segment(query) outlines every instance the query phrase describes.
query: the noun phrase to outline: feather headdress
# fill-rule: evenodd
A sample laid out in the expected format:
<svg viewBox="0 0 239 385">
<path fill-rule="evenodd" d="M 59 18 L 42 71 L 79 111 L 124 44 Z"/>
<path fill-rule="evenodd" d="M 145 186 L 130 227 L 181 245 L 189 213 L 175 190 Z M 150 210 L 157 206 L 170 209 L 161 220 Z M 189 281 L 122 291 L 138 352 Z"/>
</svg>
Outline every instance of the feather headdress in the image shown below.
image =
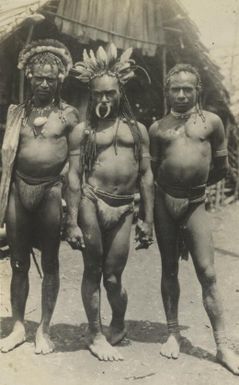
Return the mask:
<svg viewBox="0 0 239 385">
<path fill-rule="evenodd" d="M 72 58 L 70 53 L 66 46 L 62 43 L 56 40 L 52 39 L 44 39 L 42 40 L 38 40 L 31 43 L 25 46 L 21 51 L 19 55 L 18 64 L 18 68 L 25 71 L 27 76 L 27 72 L 29 72 L 28 66 L 31 61 L 37 55 L 45 53 L 49 53 L 55 56 L 60 60 L 62 64 L 61 68 L 62 76 L 65 77 L 67 76 L 72 66 Z"/>
<path fill-rule="evenodd" d="M 135 70 L 138 68 L 142 69 L 147 75 L 148 79 L 150 80 L 148 75 L 146 71 L 141 67 L 137 65 L 133 59 L 130 58 L 134 49 L 130 48 L 126 49 L 118 59 L 117 56 L 117 49 L 115 45 L 111 43 L 106 50 L 101 46 L 97 50 L 96 54 L 91 50 L 87 53 L 86 49 L 84 49 L 83 54 L 83 61 L 75 63 L 71 71 L 72 75 L 84 83 L 89 83 L 93 78 L 100 77 L 106 74 L 113 77 L 117 77 L 120 83 L 124 84 L 135 76 Z"/>
</svg>

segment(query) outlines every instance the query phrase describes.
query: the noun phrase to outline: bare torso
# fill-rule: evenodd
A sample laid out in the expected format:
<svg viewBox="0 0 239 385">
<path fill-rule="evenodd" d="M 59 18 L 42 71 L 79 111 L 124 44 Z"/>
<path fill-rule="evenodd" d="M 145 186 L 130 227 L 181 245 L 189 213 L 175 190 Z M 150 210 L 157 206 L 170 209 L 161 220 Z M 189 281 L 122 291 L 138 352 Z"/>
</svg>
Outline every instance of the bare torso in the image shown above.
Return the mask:
<svg viewBox="0 0 239 385">
<path fill-rule="evenodd" d="M 35 136 L 32 128 L 34 117 L 31 113 L 27 122 L 28 123 L 22 125 L 21 129 L 19 146 L 16 158 L 15 166 L 18 171 L 30 177 L 39 177 L 56 176 L 61 172 L 66 162 L 68 154 L 67 131 L 69 128 L 66 116 L 66 111 L 60 112 L 56 106 L 50 114 L 47 121 L 39 135 Z M 68 113 L 70 110 L 68 107 L 67 109 Z"/>
<path fill-rule="evenodd" d="M 154 127 L 154 134 L 155 146 L 157 149 L 157 154 L 152 155 L 158 157 L 158 165 L 156 174 L 156 178 L 158 182 L 162 181 L 169 185 L 185 188 L 205 184 L 208 178 L 212 155 L 210 138 L 213 128 L 209 118 L 206 113 L 206 119 L 205 123 L 198 114 L 193 114 L 187 121 L 176 118 L 170 114 L 155 124 L 159 125 Z"/>
<path fill-rule="evenodd" d="M 96 136 L 97 156 L 90 174 L 87 181 L 92 185 L 111 193 L 120 194 L 128 194 L 135 192 L 138 175 L 139 165 L 134 153 L 134 141 L 130 129 L 127 124 L 122 121 L 119 122 L 118 130 L 117 127 L 117 121 L 106 127 L 102 126 L 97 129 Z"/>
</svg>

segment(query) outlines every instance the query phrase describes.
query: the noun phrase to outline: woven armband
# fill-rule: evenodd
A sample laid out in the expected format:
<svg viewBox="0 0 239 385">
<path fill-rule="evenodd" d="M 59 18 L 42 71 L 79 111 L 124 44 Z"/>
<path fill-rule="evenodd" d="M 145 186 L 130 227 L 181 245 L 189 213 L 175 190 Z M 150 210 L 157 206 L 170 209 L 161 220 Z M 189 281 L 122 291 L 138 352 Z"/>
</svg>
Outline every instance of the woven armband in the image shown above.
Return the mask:
<svg viewBox="0 0 239 385">
<path fill-rule="evenodd" d="M 214 152 L 214 157 L 223 157 L 228 155 L 228 151 L 225 147 L 225 149 L 218 150 Z"/>
<path fill-rule="evenodd" d="M 141 157 L 143 158 L 147 158 L 152 159 L 150 153 L 148 152 L 144 152 L 146 153 L 142 153 Z"/>
<path fill-rule="evenodd" d="M 74 149 L 76 150 L 72 150 L 69 152 L 69 156 L 79 156 L 81 153 L 80 149 Z"/>
</svg>

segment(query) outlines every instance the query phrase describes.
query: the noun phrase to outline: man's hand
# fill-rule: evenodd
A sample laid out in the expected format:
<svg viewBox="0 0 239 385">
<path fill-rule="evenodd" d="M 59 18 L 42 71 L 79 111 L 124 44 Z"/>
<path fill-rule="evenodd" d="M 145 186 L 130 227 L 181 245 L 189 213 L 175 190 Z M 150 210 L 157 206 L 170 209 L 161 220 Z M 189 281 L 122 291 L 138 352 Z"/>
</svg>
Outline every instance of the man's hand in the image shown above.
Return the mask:
<svg viewBox="0 0 239 385">
<path fill-rule="evenodd" d="M 77 226 L 70 225 L 66 225 L 65 234 L 65 239 L 74 250 L 77 249 L 82 251 L 85 247 L 83 236 L 81 229 Z"/>
<path fill-rule="evenodd" d="M 143 249 L 147 249 L 153 242 L 153 228 L 152 224 L 149 224 L 139 219 L 136 225 L 135 232 L 135 241 L 140 243 L 136 246 L 136 250 Z"/>
</svg>

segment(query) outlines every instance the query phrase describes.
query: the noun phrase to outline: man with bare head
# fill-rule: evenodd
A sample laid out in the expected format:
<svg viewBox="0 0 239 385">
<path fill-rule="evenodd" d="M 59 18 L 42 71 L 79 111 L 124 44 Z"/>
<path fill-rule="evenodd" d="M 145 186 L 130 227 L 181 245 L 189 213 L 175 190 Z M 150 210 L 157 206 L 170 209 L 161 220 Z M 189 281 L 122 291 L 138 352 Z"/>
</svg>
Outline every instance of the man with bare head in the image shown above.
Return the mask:
<svg viewBox="0 0 239 385">
<path fill-rule="evenodd" d="M 134 76 L 135 63 L 130 58 L 132 50 L 127 49 L 117 61 L 117 48 L 111 43 L 107 52 L 100 46 L 95 56 L 91 50 L 89 55 L 84 51 L 84 61 L 76 64 L 74 69 L 80 80 L 89 83 L 90 89 L 90 97 L 87 120 L 79 125 L 80 131 L 79 142 L 79 157 L 72 157 L 70 163 L 69 174 L 67 234 L 68 240 L 71 245 L 82 249 L 84 264 L 84 271 L 82 285 L 82 297 L 89 324 L 89 349 L 98 359 L 108 361 L 121 360 L 122 356 L 113 346 L 122 340 L 126 333 L 124 320 L 127 304 L 127 293 L 122 286 L 121 277 L 127 261 L 129 250 L 130 232 L 133 218 L 134 200 L 134 193 L 140 189 L 144 210 L 144 217 L 137 228 L 137 234 L 141 247 L 147 248 L 152 241 L 153 201 L 153 179 L 150 166 L 149 147 L 149 141 L 146 128 L 135 120 L 122 86 L 128 80 Z M 102 276 L 108 300 L 112 310 L 112 318 L 109 331 L 108 342 L 102 330 L 100 312 L 100 288 Z M 77 225 L 77 208 L 80 202 L 79 223 L 83 235 Z"/>
<path fill-rule="evenodd" d="M 7 236 L 10 248 L 12 273 L 11 290 L 11 300 L 13 323 L 13 330 L 10 335 L 0 341 L 0 351 L 5 352 L 10 351 L 25 341 L 26 337 L 24 322 L 24 316 L 29 287 L 28 273 L 30 266 L 30 255 L 34 238 L 41 251 L 41 263 L 43 272 L 42 291 L 42 318 L 36 334 L 35 352 L 45 354 L 50 353 L 54 347 L 49 335 L 49 326 L 56 302 L 59 286 L 59 265 L 58 258 L 62 212 L 61 203 L 61 181 L 60 174 L 67 160 L 69 155 L 74 155 L 74 128 L 78 122 L 77 112 L 70 106 L 62 102 L 60 98 L 60 91 L 62 83 L 72 65 L 70 53 L 64 45 L 56 40 L 47 39 L 33 42 L 22 50 L 19 57 L 19 68 L 24 70 L 29 86 L 29 92 L 24 103 L 16 106 L 10 106 L 7 119 L 7 126 L 3 146 L 3 171 L 0 190 L 0 222 L 6 221 Z"/>
<path fill-rule="evenodd" d="M 190 252 L 198 278 L 202 288 L 203 303 L 211 323 L 217 348 L 217 360 L 235 374 L 239 374 L 239 357 L 227 347 L 221 301 L 218 293 L 214 263 L 214 250 L 208 215 L 205 210 L 205 191 L 206 185 L 214 184 L 223 178 L 226 174 L 228 165 L 227 158 L 227 149 L 222 121 L 217 115 L 201 109 L 200 102 L 201 81 L 199 74 L 195 68 L 187 64 L 178 64 L 169 71 L 166 80 L 166 91 L 169 105 L 171 109 L 169 114 L 159 121 L 155 122 L 150 129 L 150 135 L 152 162 L 153 171 L 156 184 L 155 203 L 155 230 L 162 261 L 162 274 L 161 287 L 169 334 L 167 341 L 162 347 L 161 354 L 169 358 L 178 358 L 180 347 L 180 337 L 178 321 L 178 304 L 180 291 L 178 278 L 179 248 L 182 238 Z"/>
</svg>

